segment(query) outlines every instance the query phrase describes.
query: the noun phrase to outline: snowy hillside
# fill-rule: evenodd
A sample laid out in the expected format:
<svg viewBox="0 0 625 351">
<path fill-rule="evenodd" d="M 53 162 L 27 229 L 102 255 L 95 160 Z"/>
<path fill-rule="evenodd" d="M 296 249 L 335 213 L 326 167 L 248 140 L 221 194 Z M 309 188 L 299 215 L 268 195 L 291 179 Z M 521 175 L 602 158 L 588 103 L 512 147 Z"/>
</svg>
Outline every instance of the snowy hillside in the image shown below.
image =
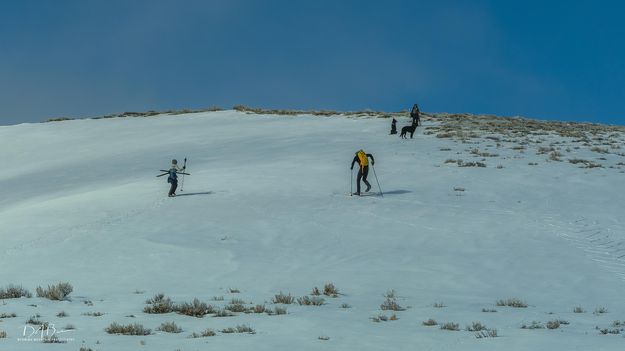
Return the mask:
<svg viewBox="0 0 625 351">
<path fill-rule="evenodd" d="M 11 285 L 23 286 L 33 297 L 0 299 L 0 350 L 259 350 L 622 350 L 625 346 L 622 329 L 625 322 L 625 225 L 624 221 L 625 133 L 619 128 L 540 123 L 530 121 L 441 115 L 427 119 L 410 140 L 388 135 L 390 121 L 386 118 L 331 116 L 276 116 L 223 111 L 172 116 L 68 121 L 0 127 L 0 158 L 5 169 L 0 173 L 0 295 Z M 359 148 L 375 155 L 375 170 L 384 196 L 350 196 L 350 162 Z M 179 313 L 145 313 L 146 301 L 161 292 L 176 306 L 200 299 L 200 318 Z M 166 177 L 154 177 L 174 159 L 188 158 L 188 173 L 178 197 L 168 199 Z M 59 344 L 42 344 L 39 336 L 24 335 L 25 324 L 32 317 L 36 328 L 45 321 L 54 326 Z M 74 289 L 63 302 L 37 297 L 36 287 L 68 282 Z M 110 334 L 104 330 L 112 324 L 139 324 L 152 330 L 150 335 L 135 336 Z M 169 334 L 156 328 L 172 321 L 183 331 Z M 295 297 L 293 304 L 276 304 L 273 300 L 281 293 Z M 323 287 L 330 282 L 338 289 L 338 297 L 323 296 Z M 249 326 L 255 333 L 226 333 L 224 329 Z M 498 306 L 497 301 L 511 299 L 528 307 Z M 297 300 L 306 297 L 322 306 L 300 305 Z M 446 323 L 458 323 L 458 331 L 440 329 Z M 193 338 L 209 328 L 217 335 Z M 321 296 L 310 295 L 315 286 L 321 290 Z M 397 127 L 408 124 L 408 117 L 402 117 Z M 373 172 L 368 178 L 378 192 Z M 477 336 L 477 323 L 487 327 Z M 437 325 L 423 325 L 431 318 Z"/>
</svg>

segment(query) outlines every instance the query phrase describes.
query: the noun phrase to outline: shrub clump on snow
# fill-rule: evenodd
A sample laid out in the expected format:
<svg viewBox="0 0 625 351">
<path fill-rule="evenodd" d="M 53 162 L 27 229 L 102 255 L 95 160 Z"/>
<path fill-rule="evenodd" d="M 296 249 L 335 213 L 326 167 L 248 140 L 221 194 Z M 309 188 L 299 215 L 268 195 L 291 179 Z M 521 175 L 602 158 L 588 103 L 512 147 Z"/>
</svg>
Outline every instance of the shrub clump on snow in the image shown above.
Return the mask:
<svg viewBox="0 0 625 351">
<path fill-rule="evenodd" d="M 467 325 L 466 330 L 468 331 L 477 332 L 488 329 L 487 328 L 487 327 L 479 322 L 474 322 L 470 325 Z"/>
<path fill-rule="evenodd" d="M 174 306 L 174 311 L 180 314 L 196 317 L 202 317 L 207 314 L 215 313 L 214 307 L 205 303 L 200 301 L 199 299 L 195 298 L 191 303 L 187 303 L 187 302 L 179 304 Z"/>
<path fill-rule="evenodd" d="M 136 323 L 127 325 L 121 325 L 115 322 L 111 323 L 105 330 L 108 334 L 134 335 L 148 335 L 152 334 L 151 330 L 145 328 L 141 325 Z"/>
<path fill-rule="evenodd" d="M 449 322 L 442 324 L 440 327 L 440 329 L 444 330 L 453 331 L 459 331 L 459 325 L 458 323 Z"/>
<path fill-rule="evenodd" d="M 193 332 L 188 338 L 192 338 L 209 337 L 215 336 L 217 334 L 211 329 L 206 329 L 200 333 Z"/>
<path fill-rule="evenodd" d="M 272 303 L 277 304 L 291 304 L 294 302 L 295 298 L 289 294 L 288 295 L 284 295 L 281 291 L 279 294 L 275 295 L 273 299 L 272 298 Z"/>
<path fill-rule="evenodd" d="M 604 307 L 597 307 L 593 313 L 594 314 L 596 315 L 603 314 L 607 313 L 609 311 Z"/>
<path fill-rule="evenodd" d="M 339 290 L 335 287 L 333 283 L 328 283 L 324 285 L 324 289 L 323 294 L 327 296 L 335 298 L 338 297 L 339 294 Z"/>
<path fill-rule="evenodd" d="M 425 326 L 435 326 L 439 324 L 433 319 L 431 318 L 426 321 L 425 321 L 421 323 Z"/>
<path fill-rule="evenodd" d="M 7 333 L 4 331 L 0 330 L 0 339 L 5 338 L 7 337 Z"/>
<path fill-rule="evenodd" d="M 480 339 L 485 338 L 493 338 L 498 337 L 498 334 L 497 329 L 486 329 L 488 330 L 483 330 L 479 332 L 475 333 L 476 338 Z"/>
<path fill-rule="evenodd" d="M 222 330 L 221 331 L 221 332 L 226 334 L 233 333 L 244 333 L 255 334 L 255 330 L 250 327 L 246 325 L 239 325 L 233 328 L 226 328 Z"/>
<path fill-rule="evenodd" d="M 531 321 L 533 322 L 529 325 L 523 324 L 521 327 L 521 329 L 531 329 L 529 330 L 538 329 L 544 329 L 544 327 L 541 323 L 536 321 Z"/>
<path fill-rule="evenodd" d="M 150 306 L 146 306 L 143 311 L 150 314 L 160 314 L 169 313 L 174 311 L 174 306 L 170 298 L 165 296 L 164 294 L 157 294 L 152 298 L 147 300 L 146 303 Z"/>
<path fill-rule="evenodd" d="M 383 310 L 402 311 L 406 310 L 405 309 L 397 303 L 395 298 L 393 297 L 394 298 L 387 297 L 385 301 L 379 307 Z"/>
<path fill-rule="evenodd" d="M 36 292 L 38 297 L 47 298 L 47 299 L 60 301 L 65 300 L 68 295 L 73 291 L 72 285 L 66 282 L 61 282 L 56 285 L 49 285 L 47 289 L 42 288 L 41 286 L 37 287 Z"/>
<path fill-rule="evenodd" d="M 62 340 L 55 336 L 44 336 L 42 339 L 42 343 L 67 343 L 67 341 L 66 340 Z"/>
<path fill-rule="evenodd" d="M 182 330 L 179 326 L 174 323 L 176 322 L 166 322 L 168 323 L 163 323 L 156 329 L 159 331 L 161 331 L 169 333 L 180 333 L 183 331 Z"/>
<path fill-rule="evenodd" d="M 556 329 L 560 327 L 562 325 L 568 325 L 569 323 L 568 321 L 562 320 L 550 320 L 552 321 L 548 321 L 546 324 L 547 329 Z"/>
<path fill-rule="evenodd" d="M 32 297 L 32 294 L 21 286 L 11 285 L 10 285 L 5 288 L 0 288 L 0 299 L 6 299 L 19 298 L 23 297 L 30 298 Z"/>
<path fill-rule="evenodd" d="M 510 299 L 502 300 L 498 300 L 496 304 L 498 306 L 505 306 L 519 308 L 526 308 L 528 305 L 523 301 L 519 299 L 515 298 L 508 298 Z"/>
<path fill-rule="evenodd" d="M 279 307 L 277 306 L 273 309 L 275 310 L 266 310 L 266 313 L 271 316 L 272 315 L 283 315 L 287 314 L 287 309 L 283 307 Z"/>
<path fill-rule="evenodd" d="M 299 305 L 305 305 L 320 306 L 325 304 L 325 299 L 321 298 L 315 296 L 311 298 L 307 296 L 305 296 L 298 298 L 297 301 Z"/>
<path fill-rule="evenodd" d="M 582 307 L 578 306 L 574 308 L 573 311 L 575 313 L 584 313 L 586 312 Z"/>
</svg>

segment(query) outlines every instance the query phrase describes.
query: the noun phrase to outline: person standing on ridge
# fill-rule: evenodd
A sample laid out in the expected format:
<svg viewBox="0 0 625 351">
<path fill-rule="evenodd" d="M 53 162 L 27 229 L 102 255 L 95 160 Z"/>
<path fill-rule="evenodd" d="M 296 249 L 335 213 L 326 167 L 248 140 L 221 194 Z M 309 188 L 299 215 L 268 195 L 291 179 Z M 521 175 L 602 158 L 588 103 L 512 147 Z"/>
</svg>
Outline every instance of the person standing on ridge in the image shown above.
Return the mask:
<svg viewBox="0 0 625 351">
<path fill-rule="evenodd" d="M 169 175 L 168 177 L 168 181 L 171 185 L 168 195 L 169 197 L 173 197 L 176 196 L 175 192 L 177 188 L 178 185 L 177 172 L 184 172 L 186 166 L 181 167 L 183 168 L 178 167 L 177 160 L 173 158 L 172 163 L 172 164 L 169 170 L 168 171 Z"/>
<path fill-rule="evenodd" d="M 410 117 L 412 118 L 412 126 L 418 126 L 420 123 L 420 112 L 419 108 L 417 104 L 414 104 L 410 113 Z"/>
<path fill-rule="evenodd" d="M 351 169 L 353 170 L 354 165 L 357 161 L 360 167 L 357 177 L 357 192 L 354 194 L 359 196 L 361 195 L 360 188 L 360 180 L 362 179 L 366 186 L 365 192 L 369 191 L 371 187 L 370 183 L 367 181 L 367 177 L 369 168 L 369 162 L 368 158 L 371 158 L 371 163 L 374 167 L 375 161 L 373 155 L 365 153 L 361 148 L 356 154 L 351 164 Z"/>
</svg>

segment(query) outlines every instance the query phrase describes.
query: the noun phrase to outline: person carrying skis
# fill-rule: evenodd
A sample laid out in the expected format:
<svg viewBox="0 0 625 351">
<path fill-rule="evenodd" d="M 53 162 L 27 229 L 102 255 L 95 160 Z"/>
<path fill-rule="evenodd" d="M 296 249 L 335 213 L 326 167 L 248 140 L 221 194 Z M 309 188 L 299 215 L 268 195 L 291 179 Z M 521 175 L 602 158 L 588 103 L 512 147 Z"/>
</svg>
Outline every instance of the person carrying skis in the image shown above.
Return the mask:
<svg viewBox="0 0 625 351">
<path fill-rule="evenodd" d="M 360 180 L 362 179 L 366 186 L 365 192 L 369 191 L 371 187 L 370 183 L 367 181 L 367 177 L 369 168 L 369 162 L 368 158 L 371 158 L 371 163 L 374 167 L 375 161 L 373 155 L 366 153 L 361 149 L 354 154 L 356 154 L 351 164 L 351 169 L 353 170 L 354 165 L 357 161 L 360 167 L 357 177 L 357 192 L 354 194 L 359 196 L 361 195 L 360 188 Z"/>
<path fill-rule="evenodd" d="M 173 158 L 172 163 L 172 164 L 169 170 L 168 171 L 169 176 L 168 177 L 168 181 L 171 185 L 168 195 L 169 197 L 173 197 L 176 196 L 175 192 L 177 188 L 178 185 L 177 172 L 184 172 L 186 166 L 181 167 L 183 168 L 178 167 L 177 160 Z"/>
</svg>

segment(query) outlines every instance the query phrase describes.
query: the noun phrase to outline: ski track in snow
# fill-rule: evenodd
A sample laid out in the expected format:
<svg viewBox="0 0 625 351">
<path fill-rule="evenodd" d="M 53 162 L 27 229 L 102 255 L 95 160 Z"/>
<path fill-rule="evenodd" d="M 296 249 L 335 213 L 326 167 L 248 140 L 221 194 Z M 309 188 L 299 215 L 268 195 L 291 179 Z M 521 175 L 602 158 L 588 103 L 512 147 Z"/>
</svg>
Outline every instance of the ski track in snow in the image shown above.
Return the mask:
<svg viewBox="0 0 625 351">
<path fill-rule="evenodd" d="M 78 236 L 82 236 L 86 233 L 100 231 L 104 228 L 120 225 L 129 219 L 159 208 L 169 199 L 166 198 L 160 198 L 145 207 L 119 213 L 108 214 L 103 218 L 90 222 L 66 227 L 50 232 L 46 232 L 32 239 L 22 242 L 17 245 L 3 249 L 2 255 L 17 255 L 25 250 L 29 250 L 38 247 L 43 247 L 73 240 Z"/>
<path fill-rule="evenodd" d="M 573 221 L 568 221 L 563 220 L 556 222 L 546 218 L 546 223 L 555 229 L 556 234 L 584 252 L 585 256 L 596 263 L 603 269 L 614 274 L 621 280 L 625 280 L 625 238 L 622 237 L 623 229 L 615 224 L 611 227 L 596 220 L 583 217 Z M 567 222 L 569 225 L 562 225 Z"/>
</svg>

